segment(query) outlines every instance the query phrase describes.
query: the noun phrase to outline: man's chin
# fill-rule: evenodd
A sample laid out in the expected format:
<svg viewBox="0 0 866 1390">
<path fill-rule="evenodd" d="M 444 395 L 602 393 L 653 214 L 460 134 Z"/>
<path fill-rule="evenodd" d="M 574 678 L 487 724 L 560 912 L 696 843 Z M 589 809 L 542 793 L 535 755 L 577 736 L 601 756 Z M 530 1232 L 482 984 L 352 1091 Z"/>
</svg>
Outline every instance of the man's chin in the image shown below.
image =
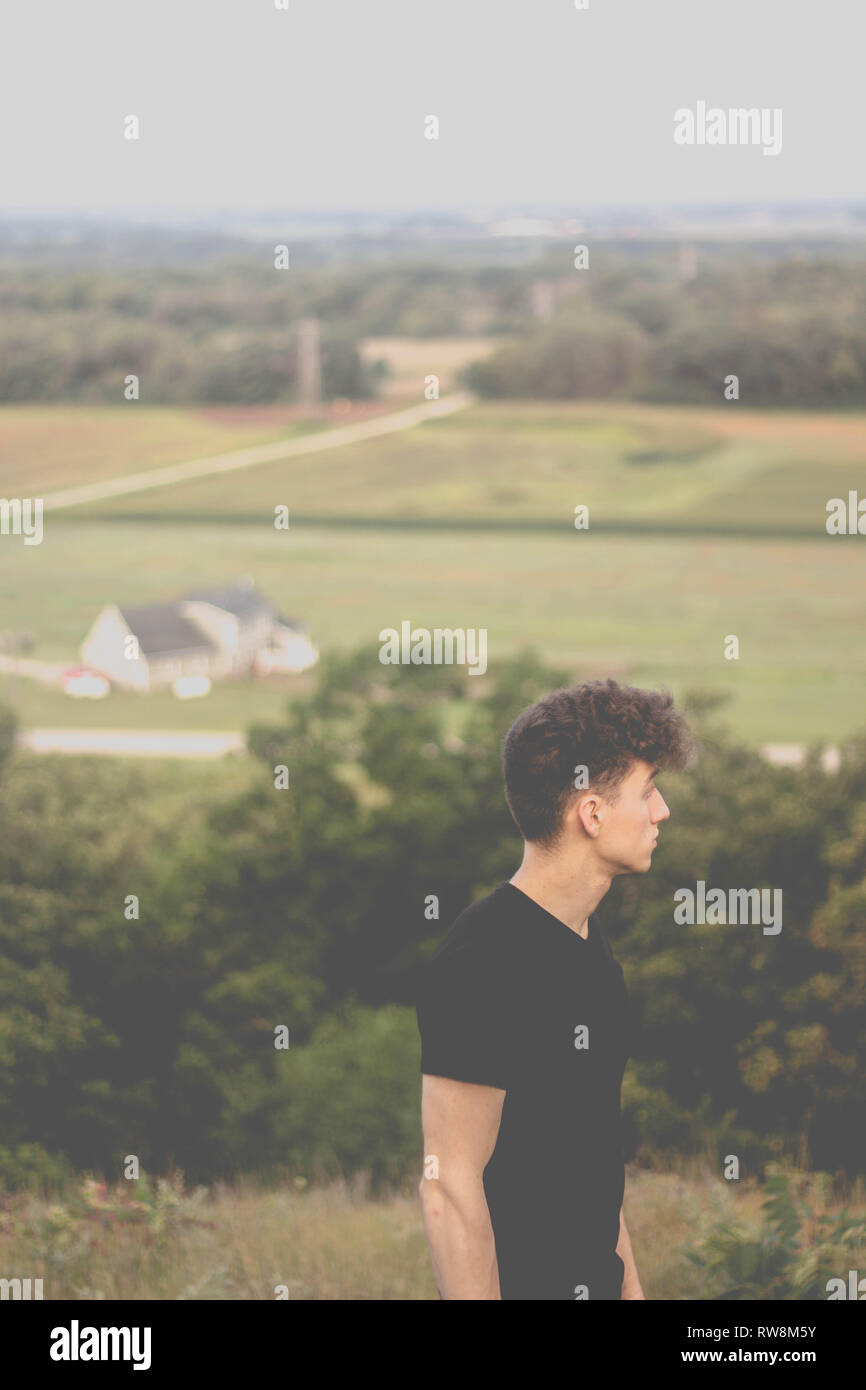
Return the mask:
<svg viewBox="0 0 866 1390">
<path fill-rule="evenodd" d="M 637 874 L 644 874 L 648 873 L 652 866 L 652 856 L 649 852 L 641 863 L 636 862 L 628 864 L 623 864 L 616 872 L 616 876 L 620 875 Z"/>
</svg>

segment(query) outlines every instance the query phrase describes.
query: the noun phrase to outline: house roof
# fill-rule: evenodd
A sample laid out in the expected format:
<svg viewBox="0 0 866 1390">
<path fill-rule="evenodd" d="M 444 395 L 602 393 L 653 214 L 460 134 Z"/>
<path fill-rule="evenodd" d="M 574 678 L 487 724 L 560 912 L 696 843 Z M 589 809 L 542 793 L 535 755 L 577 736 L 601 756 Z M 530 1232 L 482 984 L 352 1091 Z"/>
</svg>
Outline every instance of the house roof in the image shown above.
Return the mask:
<svg viewBox="0 0 866 1390">
<path fill-rule="evenodd" d="M 185 600 L 203 602 L 228 612 L 239 618 L 249 618 L 262 614 L 274 616 L 276 612 L 275 606 L 260 593 L 253 585 L 243 585 L 239 584 L 216 589 L 197 590 L 184 594 Z"/>
<path fill-rule="evenodd" d="M 276 621 L 280 624 L 288 628 L 301 632 L 309 632 L 308 625 L 302 619 L 295 617 L 287 617 L 280 613 L 276 615 Z"/>
<path fill-rule="evenodd" d="M 186 651 L 217 650 L 216 644 L 197 626 L 183 615 L 175 603 L 156 603 L 147 605 L 119 606 L 119 610 L 130 631 L 137 637 L 140 650 L 145 655 L 165 654 Z"/>
</svg>

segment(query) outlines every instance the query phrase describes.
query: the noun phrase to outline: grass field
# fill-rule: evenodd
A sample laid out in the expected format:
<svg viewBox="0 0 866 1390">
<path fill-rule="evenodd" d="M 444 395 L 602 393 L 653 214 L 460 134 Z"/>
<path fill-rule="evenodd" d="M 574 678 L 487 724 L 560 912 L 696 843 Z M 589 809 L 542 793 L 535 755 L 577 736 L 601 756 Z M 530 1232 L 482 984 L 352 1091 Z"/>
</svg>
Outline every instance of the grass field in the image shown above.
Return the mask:
<svg viewBox="0 0 866 1390">
<path fill-rule="evenodd" d="M 866 418 L 859 416 L 664 408 L 609 404 L 485 403 L 401 433 L 287 461 L 70 509 L 45 518 L 45 538 L 38 548 L 7 536 L 0 547 L 0 628 L 35 632 L 34 658 L 75 661 L 80 641 L 104 603 L 162 599 L 248 573 L 285 613 L 306 620 L 320 649 L 378 646 L 379 629 L 410 619 L 415 626 L 487 628 L 489 663 L 528 645 L 580 676 L 609 673 L 642 684 L 729 690 L 728 720 L 749 741 L 835 741 L 865 724 L 866 537 L 829 537 L 825 531 L 826 500 L 866 486 Z M 241 438 L 242 409 L 217 427 L 224 444 L 217 447 L 205 412 L 139 412 L 146 434 L 119 459 L 107 440 L 121 413 L 28 407 L 0 411 L 4 488 L 34 495 L 32 477 L 58 487 L 164 462 L 278 436 L 253 409 Z M 0 698 L 14 703 L 24 724 L 233 729 L 277 716 L 294 689 L 309 688 L 309 677 L 219 686 L 202 702 L 113 694 L 106 702 L 79 702 L 23 677 L 0 677 Z M 275 533 L 271 518 L 280 501 L 290 507 L 291 531 Z M 740 637 L 740 660 L 725 661 L 722 646 L 729 633 Z M 575 505 L 590 507 L 590 530 L 573 529 Z M 52 462 L 40 473 L 37 460 L 50 437 Z M 63 465 L 63 438 L 72 440 Z"/>
<path fill-rule="evenodd" d="M 182 1179 L 146 1195 L 131 1181 L 101 1193 L 92 1178 L 73 1199 L 57 1202 L 23 1194 L 5 1197 L 0 1224 L 0 1265 L 5 1270 L 27 1270 L 32 1278 L 43 1278 L 44 1300 L 273 1300 L 280 1285 L 291 1300 L 424 1300 L 437 1298 L 417 1196 L 411 1192 L 373 1200 L 361 1182 L 308 1189 L 291 1182 L 277 1190 L 261 1190 L 249 1182 L 184 1193 Z M 648 1299 L 713 1299 L 720 1291 L 686 1259 L 720 1217 L 735 1220 L 747 1235 L 757 1232 L 764 1193 L 751 1180 L 727 1183 L 710 1173 L 684 1169 L 682 1173 L 632 1172 L 627 1181 L 624 1209 L 643 1287 Z M 811 1214 L 838 1213 L 843 1203 L 824 1200 L 814 1184 L 808 1184 L 806 1200 Z M 866 1213 L 863 1191 L 859 1189 L 846 1204 L 851 1217 Z M 814 1228 L 806 1230 L 806 1243 L 816 1237 Z M 147 1195 L 140 1209 L 129 1205 Z"/>
<path fill-rule="evenodd" d="M 190 458 L 266 442 L 299 429 L 286 410 L 266 420 L 236 421 L 215 419 L 213 412 L 165 408 L 145 409 L 130 404 L 114 407 L 77 407 L 4 406 L 0 415 L 0 483 L 4 495 L 39 495 L 75 484 L 92 482 L 185 461 Z"/>
<path fill-rule="evenodd" d="M 624 525 L 687 532 L 825 535 L 826 500 L 860 484 L 866 492 L 866 417 L 601 404 L 485 403 L 405 432 L 238 473 L 192 481 L 133 497 L 117 498 L 73 511 L 75 515 L 244 520 L 271 518 L 276 502 L 286 502 L 297 521 L 358 520 L 541 528 L 555 532 L 573 527 L 574 506 L 588 505 L 592 528 L 615 529 Z"/>
</svg>

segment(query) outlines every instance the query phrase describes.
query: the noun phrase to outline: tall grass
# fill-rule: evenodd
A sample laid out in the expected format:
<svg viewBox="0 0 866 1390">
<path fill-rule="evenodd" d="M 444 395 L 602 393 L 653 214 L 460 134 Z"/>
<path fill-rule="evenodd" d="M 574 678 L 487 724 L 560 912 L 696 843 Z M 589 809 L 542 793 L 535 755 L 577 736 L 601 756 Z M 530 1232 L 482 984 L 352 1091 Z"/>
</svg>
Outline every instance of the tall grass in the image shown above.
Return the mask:
<svg viewBox="0 0 866 1390">
<path fill-rule="evenodd" d="M 44 1299 L 195 1300 L 420 1300 L 436 1298 L 414 1182 L 384 1198 L 371 1199 L 364 1178 L 312 1189 L 301 1178 L 269 1191 L 248 1180 L 188 1190 L 179 1172 L 168 1179 L 117 1183 L 113 1188 L 88 1175 L 59 1202 L 35 1193 L 7 1195 L 0 1205 L 0 1277 L 43 1278 Z M 753 1251 L 766 1249 L 774 1230 L 767 1220 L 767 1191 L 750 1180 L 729 1183 L 694 1167 L 675 1173 L 631 1171 L 627 1180 L 625 1212 L 645 1293 L 649 1299 L 789 1298 L 825 1296 L 815 1281 L 799 1293 L 778 1277 L 779 1259 L 773 1255 L 774 1279 L 763 1284 Z M 804 1218 L 786 1237 L 793 1264 L 818 1268 L 828 1257 L 827 1228 L 835 1229 L 844 1207 L 822 1175 L 788 1175 Z M 730 1263 L 745 1249 L 759 1282 L 748 1296 L 731 1291 Z M 845 1195 L 846 1218 L 866 1219 L 866 1193 L 861 1180 Z M 848 1268 L 864 1267 L 865 1250 L 849 1242 L 842 1267 L 828 1271 L 845 1278 Z"/>
</svg>

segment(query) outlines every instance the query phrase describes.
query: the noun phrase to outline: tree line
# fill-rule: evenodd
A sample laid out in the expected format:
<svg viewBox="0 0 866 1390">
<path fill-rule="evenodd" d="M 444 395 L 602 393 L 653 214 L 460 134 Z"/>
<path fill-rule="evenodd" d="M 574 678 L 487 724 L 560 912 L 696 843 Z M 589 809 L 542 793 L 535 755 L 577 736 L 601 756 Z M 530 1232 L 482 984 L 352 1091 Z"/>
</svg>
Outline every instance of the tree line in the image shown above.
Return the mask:
<svg viewBox="0 0 866 1390">
<path fill-rule="evenodd" d="M 729 375 L 740 378 L 740 399 L 755 407 L 854 408 L 866 402 L 866 290 L 861 257 L 837 247 L 701 246 L 685 270 L 679 248 L 650 242 L 628 247 L 602 242 L 577 258 L 571 245 L 553 244 L 539 258 L 508 264 L 469 262 L 444 250 L 436 263 L 422 257 L 316 265 L 278 272 L 263 248 L 195 263 L 58 267 L 52 259 L 0 265 L 0 402 L 49 401 L 118 402 L 127 373 L 141 377 L 148 403 L 255 403 L 293 401 L 298 395 L 297 330 L 301 318 L 318 317 L 322 332 L 324 397 L 373 398 L 387 369 L 360 351 L 363 338 L 392 335 L 425 338 L 489 335 L 493 351 L 466 369 L 463 383 L 483 396 L 572 399 L 607 398 L 694 403 L 720 402 Z"/>
<path fill-rule="evenodd" d="M 193 1183 L 244 1173 L 314 1179 L 365 1170 L 376 1183 L 400 1182 L 420 1164 L 418 1042 L 413 1005 L 419 970 L 461 908 L 514 873 L 523 847 L 502 796 L 501 737 L 519 710 L 569 678 L 528 652 L 487 672 L 480 695 L 454 667 L 389 668 L 361 652 L 323 657 L 316 692 L 293 700 L 281 724 L 249 730 L 250 765 L 224 782 L 217 764 L 192 806 L 152 790 L 144 769 L 123 760 L 49 757 L 13 750 L 14 717 L 0 721 L 0 983 L 0 1184 L 57 1186 L 77 1169 L 117 1176 L 130 1153 L 152 1174 L 178 1164 Z M 840 770 L 825 773 L 815 749 L 801 768 L 775 767 L 730 739 L 712 696 L 693 694 L 685 703 L 702 741 L 696 768 L 660 782 L 673 815 L 649 875 L 618 879 L 599 911 L 625 974 L 635 1013 L 635 1040 L 622 1091 L 628 1152 L 649 1163 L 683 1154 L 738 1155 L 744 1173 L 785 1157 L 837 1175 L 861 1170 L 864 1103 L 863 931 L 866 908 L 866 735 L 843 749 Z M 701 878 L 716 888 L 774 886 L 784 892 L 784 928 L 772 937 L 753 926 L 676 925 L 673 894 Z M 289 788 L 277 789 L 275 768 L 290 767 Z"/>
</svg>

